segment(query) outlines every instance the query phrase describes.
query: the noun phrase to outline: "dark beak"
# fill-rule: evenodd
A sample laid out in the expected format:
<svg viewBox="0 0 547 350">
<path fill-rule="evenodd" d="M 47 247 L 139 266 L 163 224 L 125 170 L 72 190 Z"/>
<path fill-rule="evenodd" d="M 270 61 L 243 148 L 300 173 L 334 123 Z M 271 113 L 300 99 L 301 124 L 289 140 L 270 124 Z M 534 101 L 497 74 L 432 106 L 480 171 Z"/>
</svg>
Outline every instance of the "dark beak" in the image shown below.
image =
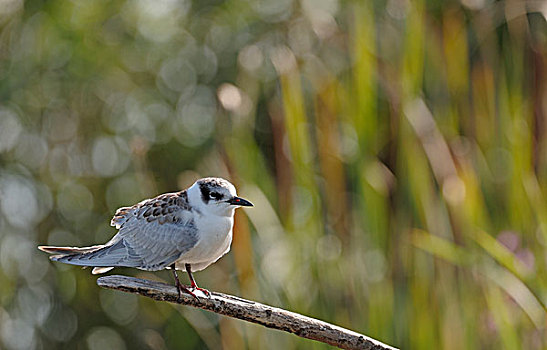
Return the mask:
<svg viewBox="0 0 547 350">
<path fill-rule="evenodd" d="M 242 198 L 238 197 L 234 197 L 227 201 L 227 202 L 232 205 L 245 206 L 253 207 L 252 206 L 254 205 L 252 203 Z"/>
</svg>

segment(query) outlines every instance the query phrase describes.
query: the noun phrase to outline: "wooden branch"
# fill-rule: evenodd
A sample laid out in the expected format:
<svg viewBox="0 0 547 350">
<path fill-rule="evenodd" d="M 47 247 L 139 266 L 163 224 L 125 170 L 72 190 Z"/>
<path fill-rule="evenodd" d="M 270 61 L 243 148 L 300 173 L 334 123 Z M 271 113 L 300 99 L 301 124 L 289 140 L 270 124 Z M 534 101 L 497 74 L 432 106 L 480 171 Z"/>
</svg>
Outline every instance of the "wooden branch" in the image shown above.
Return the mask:
<svg viewBox="0 0 547 350">
<path fill-rule="evenodd" d="M 100 287 L 114 289 L 149 297 L 156 300 L 183 304 L 254 323 L 291 333 L 301 337 L 315 340 L 345 349 L 362 349 L 371 350 L 396 349 L 364 335 L 315 319 L 282 309 L 247 300 L 235 296 L 214 292 L 210 292 L 212 297 L 208 298 L 204 295 L 197 300 L 189 294 L 182 294 L 182 299 L 178 300 L 177 289 L 173 286 L 164 283 L 124 276 L 112 275 L 99 278 L 96 282 Z"/>
</svg>

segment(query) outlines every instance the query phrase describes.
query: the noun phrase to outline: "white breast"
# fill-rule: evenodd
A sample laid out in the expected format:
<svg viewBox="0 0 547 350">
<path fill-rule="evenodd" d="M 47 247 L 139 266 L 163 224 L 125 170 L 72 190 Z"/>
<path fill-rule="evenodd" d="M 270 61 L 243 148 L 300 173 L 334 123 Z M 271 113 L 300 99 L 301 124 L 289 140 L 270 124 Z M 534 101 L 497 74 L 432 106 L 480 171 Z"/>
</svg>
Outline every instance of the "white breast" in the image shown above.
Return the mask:
<svg viewBox="0 0 547 350">
<path fill-rule="evenodd" d="M 180 257 L 176 264 L 176 268 L 183 270 L 186 263 L 191 264 L 193 271 L 200 271 L 216 261 L 229 251 L 232 239 L 233 216 L 231 217 L 212 215 L 214 216 L 203 216 L 196 220 L 196 224 L 199 234 L 199 238 L 197 244 L 191 249 Z"/>
</svg>

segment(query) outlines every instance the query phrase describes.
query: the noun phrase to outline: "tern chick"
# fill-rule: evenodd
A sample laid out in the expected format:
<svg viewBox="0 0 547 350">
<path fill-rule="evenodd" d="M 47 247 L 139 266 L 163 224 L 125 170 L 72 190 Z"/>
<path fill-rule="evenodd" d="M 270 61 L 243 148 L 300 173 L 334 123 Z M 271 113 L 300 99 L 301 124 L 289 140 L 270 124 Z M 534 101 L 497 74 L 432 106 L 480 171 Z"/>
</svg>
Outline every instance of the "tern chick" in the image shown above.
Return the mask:
<svg viewBox="0 0 547 350">
<path fill-rule="evenodd" d="M 183 191 L 163 194 L 151 199 L 146 199 L 133 206 L 118 208 L 110 224 L 118 229 L 118 233 L 106 244 L 87 247 L 70 247 L 38 246 L 40 250 L 54 255 L 50 256 L 51 260 L 74 265 L 94 267 L 92 274 L 104 273 L 116 267 L 131 267 L 148 271 L 155 271 L 172 268 L 180 300 L 182 290 L 197 298 L 193 291 L 199 290 L 210 296 L 207 290 L 198 287 L 191 272 L 201 271 L 230 251 L 235 209 L 242 206 L 254 206 L 250 202 L 237 196 L 235 187 L 225 179 L 210 177 L 197 180 L 192 186 Z M 176 271 L 185 269 L 188 274 L 192 285 L 186 287 L 180 283 Z"/>
</svg>

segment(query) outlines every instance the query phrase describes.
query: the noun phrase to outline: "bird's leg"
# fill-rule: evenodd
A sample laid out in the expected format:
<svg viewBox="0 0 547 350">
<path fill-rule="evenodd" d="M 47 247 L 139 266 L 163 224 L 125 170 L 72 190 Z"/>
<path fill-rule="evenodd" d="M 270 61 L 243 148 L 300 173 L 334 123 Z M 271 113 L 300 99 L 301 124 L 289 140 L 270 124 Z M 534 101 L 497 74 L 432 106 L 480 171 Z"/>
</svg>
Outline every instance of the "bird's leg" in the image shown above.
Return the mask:
<svg viewBox="0 0 547 350">
<path fill-rule="evenodd" d="M 177 273 L 176 272 L 175 265 L 174 262 L 171 266 L 176 283 L 175 284 L 176 287 L 178 292 L 178 301 L 181 302 L 182 300 L 182 291 L 183 291 L 191 295 L 199 301 L 199 298 L 186 286 L 180 283 Z"/>
<path fill-rule="evenodd" d="M 185 265 L 186 271 L 188 274 L 189 278 L 191 282 L 191 287 L 193 290 L 197 290 L 201 291 L 209 297 L 211 296 L 210 292 L 206 289 L 198 287 L 195 281 L 191 271 L 191 265 L 187 263 Z"/>
</svg>

